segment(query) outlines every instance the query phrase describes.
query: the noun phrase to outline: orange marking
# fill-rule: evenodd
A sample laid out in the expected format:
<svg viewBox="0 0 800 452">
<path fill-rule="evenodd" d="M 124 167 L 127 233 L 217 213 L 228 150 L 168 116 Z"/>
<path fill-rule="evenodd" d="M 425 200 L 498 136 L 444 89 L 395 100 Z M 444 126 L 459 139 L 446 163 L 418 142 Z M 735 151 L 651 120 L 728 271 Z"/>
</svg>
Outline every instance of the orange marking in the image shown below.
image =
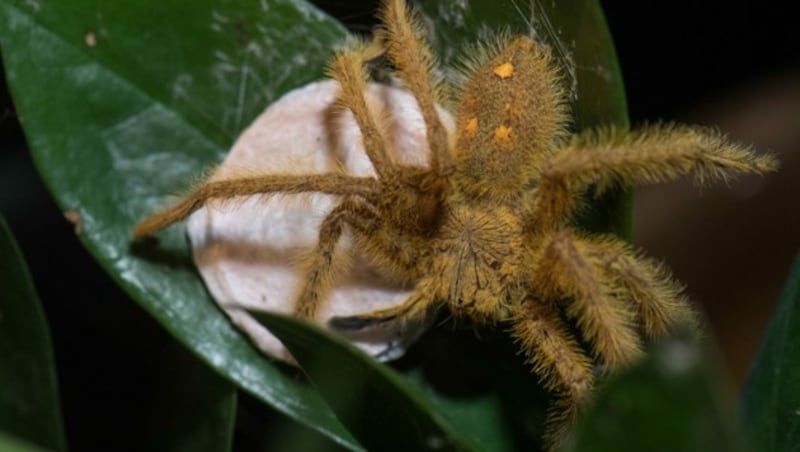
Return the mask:
<svg viewBox="0 0 800 452">
<path fill-rule="evenodd" d="M 509 61 L 505 63 L 501 64 L 494 68 L 493 73 L 501 79 L 505 79 L 512 76 L 515 68 Z"/>
<path fill-rule="evenodd" d="M 476 133 L 478 128 L 478 123 L 477 118 L 473 117 L 474 118 L 471 118 L 463 128 L 464 132 L 467 137 L 471 137 L 475 136 Z"/>
<path fill-rule="evenodd" d="M 495 143 L 504 147 L 508 147 L 512 145 L 513 139 L 511 135 L 512 133 L 512 128 L 504 125 L 500 125 L 495 129 L 493 139 Z"/>
</svg>

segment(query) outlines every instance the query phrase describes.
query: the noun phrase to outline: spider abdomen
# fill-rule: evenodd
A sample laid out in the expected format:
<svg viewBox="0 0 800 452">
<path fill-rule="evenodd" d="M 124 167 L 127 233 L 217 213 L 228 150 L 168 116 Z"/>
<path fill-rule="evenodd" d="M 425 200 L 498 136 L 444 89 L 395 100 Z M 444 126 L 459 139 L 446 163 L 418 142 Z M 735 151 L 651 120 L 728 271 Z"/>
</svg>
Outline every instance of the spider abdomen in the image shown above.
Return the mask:
<svg viewBox="0 0 800 452">
<path fill-rule="evenodd" d="M 519 279 L 522 249 L 522 226 L 519 218 L 510 208 L 503 206 L 482 206 L 456 205 L 448 208 L 445 214 L 440 234 L 434 245 L 433 271 L 441 285 L 436 288 L 436 298 L 446 301 L 454 315 L 464 315 L 480 322 L 505 320 L 509 312 L 511 300 L 515 299 L 514 293 Z"/>
<path fill-rule="evenodd" d="M 558 75 L 550 59 L 549 53 L 526 37 L 518 37 L 508 43 L 492 58 L 476 67 L 464 89 L 457 113 L 457 133 L 454 160 L 461 179 L 461 188 L 468 193 L 505 198 L 516 193 L 533 171 L 536 159 L 551 149 L 554 139 L 563 133 L 565 118 L 558 82 Z"/>
</svg>

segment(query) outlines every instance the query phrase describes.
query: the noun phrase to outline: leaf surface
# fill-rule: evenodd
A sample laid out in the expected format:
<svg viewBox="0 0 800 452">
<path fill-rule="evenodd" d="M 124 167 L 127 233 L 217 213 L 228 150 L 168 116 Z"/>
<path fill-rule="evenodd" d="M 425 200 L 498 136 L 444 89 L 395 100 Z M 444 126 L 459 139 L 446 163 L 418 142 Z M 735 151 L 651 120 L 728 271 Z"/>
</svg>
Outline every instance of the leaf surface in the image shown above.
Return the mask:
<svg viewBox="0 0 800 452">
<path fill-rule="evenodd" d="M 647 451 L 660 452 L 746 451 L 745 443 L 733 415 L 733 407 L 729 395 L 721 384 L 724 380 L 710 353 L 691 341 L 674 338 L 657 345 L 643 362 L 612 378 L 598 389 L 592 406 L 578 425 L 574 441 L 566 447 L 566 451 L 605 452 Z"/>
<path fill-rule="evenodd" d="M 28 442 L 0 431 L 0 450 L 7 452 L 41 452 L 45 450 Z"/>
<path fill-rule="evenodd" d="M 763 340 L 745 385 L 742 397 L 742 407 L 744 420 L 754 439 L 758 449 L 766 452 L 777 451 L 800 451 L 800 256 L 795 262 L 786 283 L 778 305 L 769 323 Z"/>
<path fill-rule="evenodd" d="M 187 242 L 178 228 L 163 235 L 160 245 L 137 248 L 131 245 L 131 230 L 136 221 L 163 205 L 168 197 L 183 190 L 191 180 L 217 162 L 250 119 L 286 90 L 320 77 L 331 47 L 344 38 L 345 32 L 340 25 L 302 1 L 267 0 L 243 5 L 206 0 L 193 2 L 145 1 L 130 3 L 90 1 L 50 2 L 4 0 L 0 2 L 0 40 L 8 82 L 39 172 L 60 206 L 81 224 L 81 240 L 117 282 L 176 337 L 220 373 L 279 410 L 327 434 L 341 444 L 357 447 L 316 393 L 261 356 L 232 326 L 210 300 L 192 265 Z"/>
<path fill-rule="evenodd" d="M 434 451 L 477 450 L 464 441 L 448 422 L 397 373 L 357 349 L 352 345 L 324 330 L 294 318 L 266 313 L 254 313 L 255 317 L 284 343 L 342 422 L 368 450 L 397 451 Z"/>
<path fill-rule="evenodd" d="M 172 341 L 161 353 L 159 383 L 151 399 L 150 414 L 146 419 L 147 428 L 141 450 L 167 450 L 175 452 L 223 452 L 232 450 L 234 428 L 236 419 L 237 391 L 234 385 L 213 371 L 179 344 Z"/>
<path fill-rule="evenodd" d="M 67 449 L 58 394 L 54 360 L 49 329 L 40 303 L 21 253 L 5 220 L 0 215 L 0 389 L 0 432 L 48 449 L 63 451 Z M 0 437 L 0 449 L 5 450 L 2 446 L 4 439 Z"/>
</svg>

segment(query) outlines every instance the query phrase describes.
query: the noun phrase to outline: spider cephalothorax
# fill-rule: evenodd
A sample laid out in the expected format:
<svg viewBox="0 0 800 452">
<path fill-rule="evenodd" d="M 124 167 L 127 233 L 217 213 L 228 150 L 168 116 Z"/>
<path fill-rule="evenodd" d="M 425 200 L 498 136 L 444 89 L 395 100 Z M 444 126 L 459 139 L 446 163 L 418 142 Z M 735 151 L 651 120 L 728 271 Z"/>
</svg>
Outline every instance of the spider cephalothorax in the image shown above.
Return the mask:
<svg viewBox="0 0 800 452">
<path fill-rule="evenodd" d="M 398 77 L 417 100 L 424 119 L 431 152 L 429 167 L 408 167 L 395 162 L 391 143 L 367 108 L 364 95 L 366 81 L 365 60 L 374 57 L 374 46 L 356 46 L 337 54 L 331 65 L 331 75 L 341 83 L 341 105 L 352 110 L 377 177 L 354 177 L 341 174 L 269 174 L 205 183 L 174 206 L 143 221 L 134 232 L 137 237 L 147 235 L 182 219 L 209 200 L 254 194 L 316 192 L 341 196 L 341 203 L 322 221 L 317 248 L 308 263 L 308 277 L 298 299 L 298 315 L 311 317 L 334 277 L 333 254 L 344 227 L 351 228 L 358 247 L 371 258 L 378 270 L 391 278 L 415 283 L 416 292 L 399 307 L 331 321 L 340 330 L 360 329 L 385 322 L 410 320 L 445 305 L 452 313 L 480 323 L 507 324 L 544 385 L 556 396 L 548 434 L 552 445 L 563 436 L 563 429 L 582 405 L 595 381 L 595 360 L 612 372 L 640 356 L 642 341 L 662 336 L 681 324 L 692 325 L 695 317 L 677 285 L 659 264 L 642 257 L 617 238 L 583 233 L 570 225 L 587 192 L 600 193 L 613 186 L 660 182 L 693 172 L 700 181 L 723 179 L 730 174 L 774 170 L 775 160 L 728 142 L 717 133 L 684 126 L 657 126 L 629 133 L 608 129 L 570 137 L 565 133 L 568 116 L 557 72 L 547 50 L 525 36 L 506 38 L 470 69 L 457 103 L 455 136 L 449 137 L 436 112 L 437 85 L 431 52 L 417 32 L 415 21 L 402 0 L 389 0 L 383 8 L 384 50 Z M 584 350 L 567 322 L 571 321 L 592 350 Z"/>
</svg>

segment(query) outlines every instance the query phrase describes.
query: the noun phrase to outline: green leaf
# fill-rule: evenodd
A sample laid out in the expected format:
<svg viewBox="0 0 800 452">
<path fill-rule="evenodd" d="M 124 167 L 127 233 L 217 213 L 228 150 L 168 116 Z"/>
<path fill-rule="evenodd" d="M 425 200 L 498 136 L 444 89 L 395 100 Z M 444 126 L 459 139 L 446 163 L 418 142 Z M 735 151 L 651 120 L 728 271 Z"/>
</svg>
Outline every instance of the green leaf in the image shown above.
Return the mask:
<svg viewBox="0 0 800 452">
<path fill-rule="evenodd" d="M 494 330 L 474 329 L 455 330 L 451 328 L 435 329 L 426 334 L 398 365 L 399 369 L 437 411 L 443 414 L 462 435 L 484 451 L 509 452 L 520 450 L 536 450 L 540 449 L 548 397 L 537 383 L 537 378 L 521 357 L 519 347 L 507 334 L 503 327 Z"/>
<path fill-rule="evenodd" d="M 28 442 L 0 431 L 0 449 L 4 452 L 39 452 L 45 450 Z"/>
<path fill-rule="evenodd" d="M 682 339 L 670 339 L 656 346 L 645 361 L 612 378 L 598 389 L 593 404 L 577 427 L 575 436 L 565 451 L 617 452 L 636 451 L 669 452 L 746 451 L 736 423 L 729 395 L 720 389 L 720 381 L 724 381 L 715 365 L 715 359 L 694 342 Z"/>
<path fill-rule="evenodd" d="M 53 450 L 67 450 L 61 415 L 50 335 L 46 320 L 23 258 L 4 219 L 0 215 L 0 389 L 0 431 Z M 0 437 L 0 449 L 6 450 Z"/>
<path fill-rule="evenodd" d="M 414 451 L 435 450 L 440 451 L 473 450 L 438 412 L 432 410 L 425 400 L 396 373 L 341 339 L 315 326 L 294 318 L 266 313 L 253 313 L 288 349 L 340 419 L 368 450 L 395 451 Z"/>
<path fill-rule="evenodd" d="M 251 432 L 253 437 L 260 438 L 262 442 L 258 442 L 258 450 L 273 452 L 290 452 L 303 451 L 326 452 L 342 452 L 346 450 L 328 438 L 305 426 L 286 417 L 282 417 L 271 420 L 269 430 L 264 430 L 262 425 L 253 425 L 251 431 L 259 428 L 260 432 Z"/>
<path fill-rule="evenodd" d="M 776 451 L 800 451 L 800 256 L 798 256 L 790 273 L 779 303 L 766 331 L 763 341 L 745 385 L 742 397 L 742 408 L 745 422 L 760 450 L 767 452 Z"/>
<path fill-rule="evenodd" d="M 151 414 L 147 418 L 148 426 L 142 450 L 160 450 L 176 452 L 228 451 L 232 450 L 233 436 L 236 414 L 237 393 L 233 385 L 212 371 L 184 348 L 173 341 L 161 357 L 159 385 L 152 398 Z"/>
<path fill-rule="evenodd" d="M 327 434 L 343 445 L 357 446 L 313 390 L 258 354 L 212 303 L 192 265 L 186 241 L 178 229 L 163 235 L 159 248 L 131 250 L 131 230 L 136 221 L 165 203 L 166 196 L 182 191 L 188 182 L 220 159 L 239 132 L 266 105 L 288 89 L 320 77 L 331 47 L 345 37 L 343 28 L 302 1 L 266 0 L 244 4 L 206 0 L 183 2 L 155 0 L 132 2 L 98 2 L 91 0 L 52 2 L 1 0 L 0 5 L 0 42 L 9 85 L 38 169 L 60 206 L 81 224 L 81 240 L 124 289 L 175 336 L 219 372 L 273 407 Z"/>
</svg>

